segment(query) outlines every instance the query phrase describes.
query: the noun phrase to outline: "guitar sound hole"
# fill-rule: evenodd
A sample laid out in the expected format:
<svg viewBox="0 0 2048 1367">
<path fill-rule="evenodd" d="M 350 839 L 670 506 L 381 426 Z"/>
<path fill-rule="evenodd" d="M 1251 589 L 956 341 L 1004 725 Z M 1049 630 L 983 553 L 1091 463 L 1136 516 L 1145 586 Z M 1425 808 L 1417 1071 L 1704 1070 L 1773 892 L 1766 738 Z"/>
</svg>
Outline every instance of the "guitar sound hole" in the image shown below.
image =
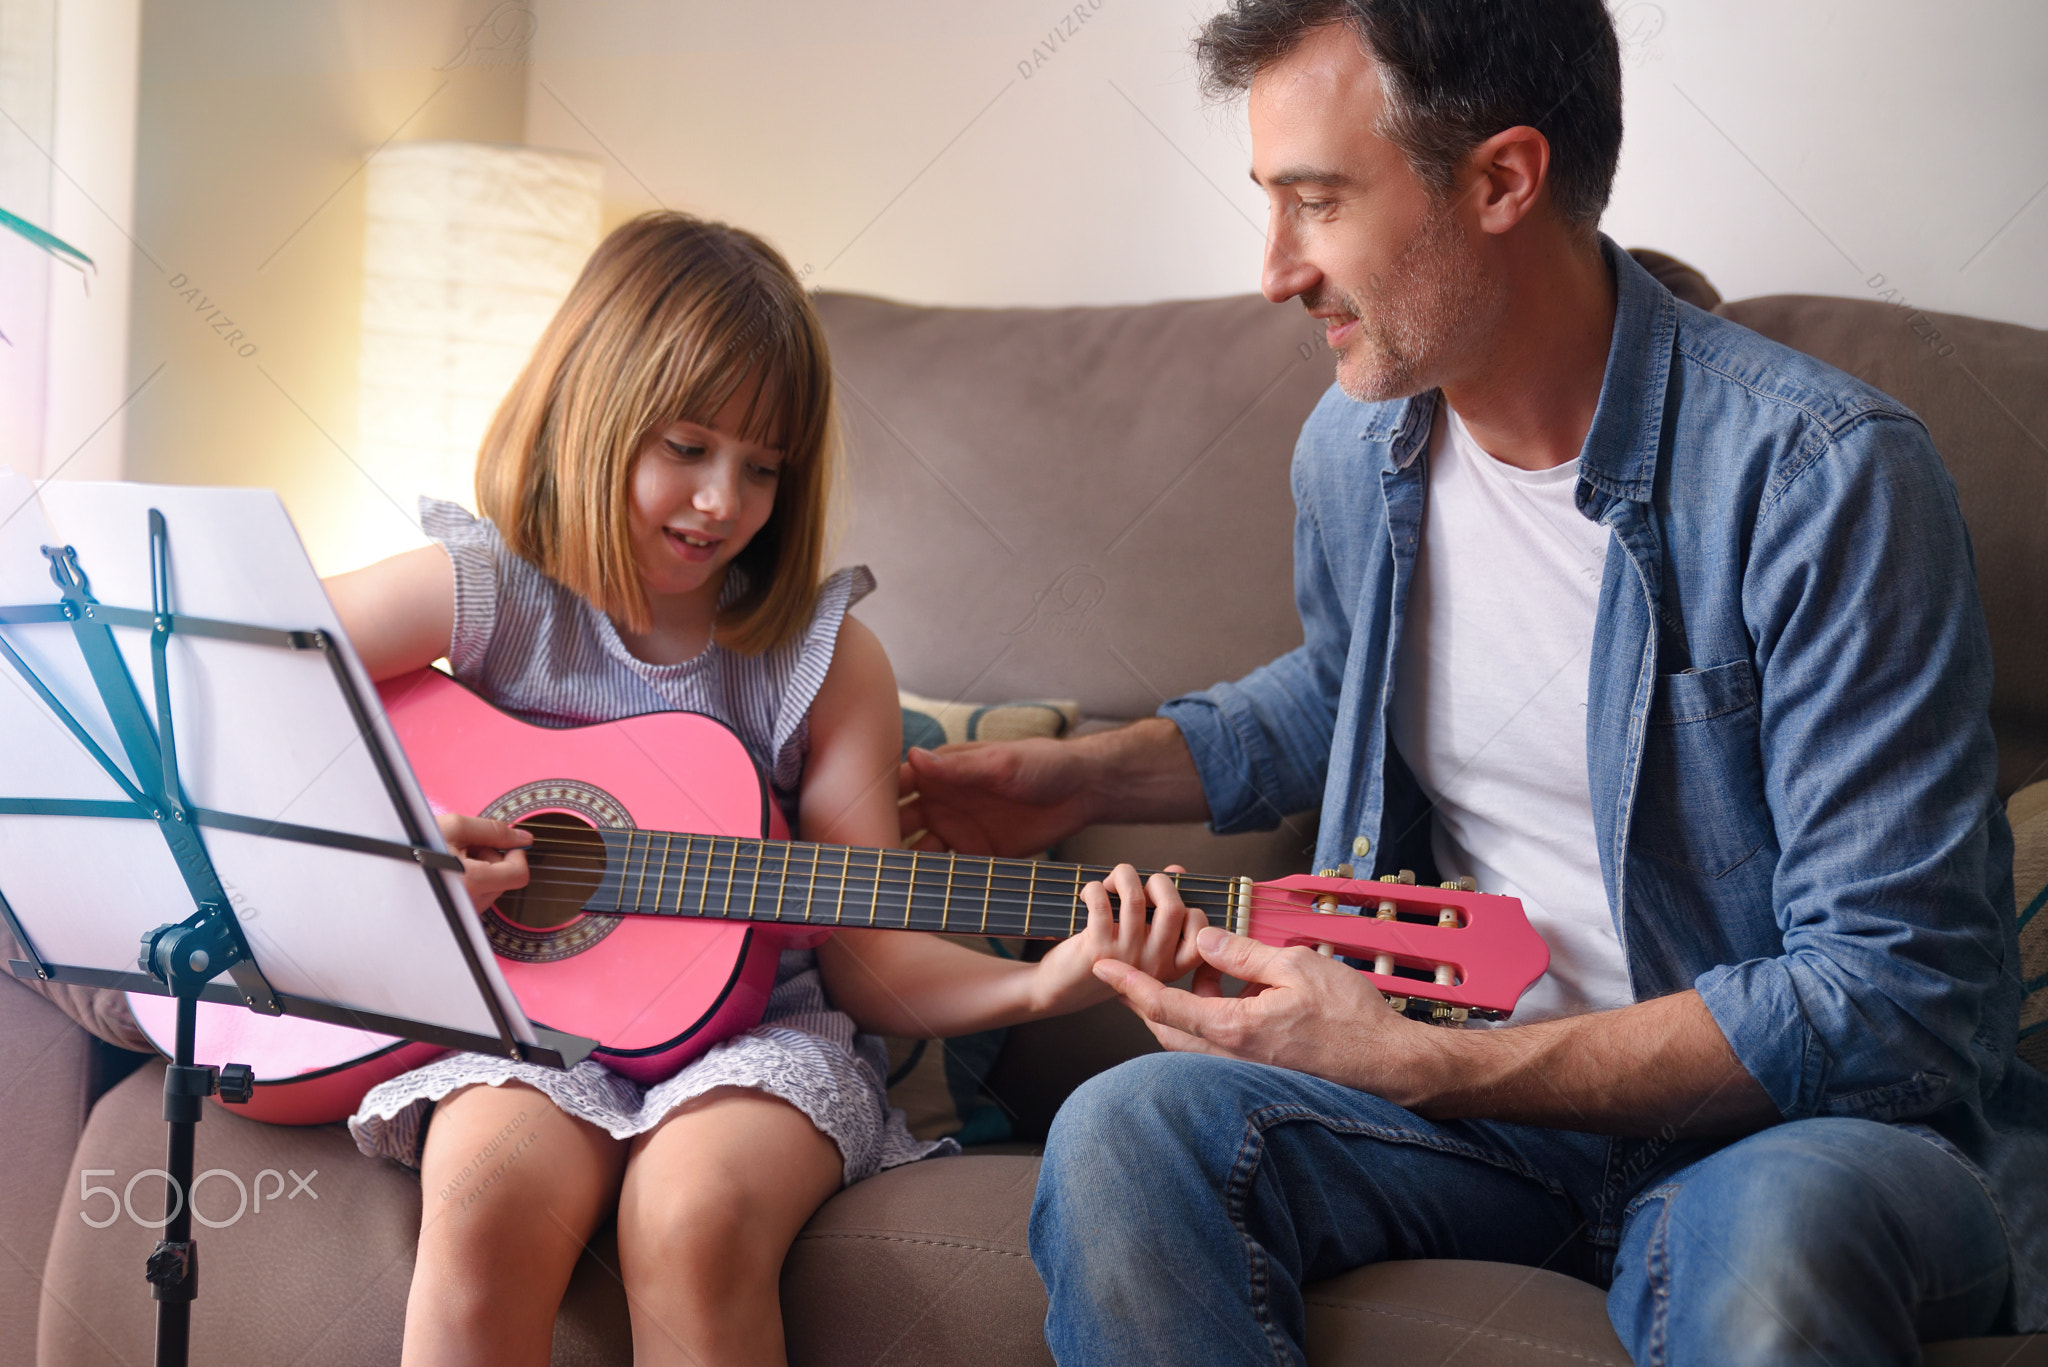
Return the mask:
<svg viewBox="0 0 2048 1367">
<path fill-rule="evenodd" d="M 566 812 L 543 812 L 514 823 L 532 833 L 535 841 L 526 851 L 530 875 L 528 886 L 500 896 L 494 907 L 498 914 L 512 923 L 535 931 L 556 928 L 576 919 L 601 882 L 606 865 L 606 850 L 600 835 L 588 823 Z"/>
</svg>

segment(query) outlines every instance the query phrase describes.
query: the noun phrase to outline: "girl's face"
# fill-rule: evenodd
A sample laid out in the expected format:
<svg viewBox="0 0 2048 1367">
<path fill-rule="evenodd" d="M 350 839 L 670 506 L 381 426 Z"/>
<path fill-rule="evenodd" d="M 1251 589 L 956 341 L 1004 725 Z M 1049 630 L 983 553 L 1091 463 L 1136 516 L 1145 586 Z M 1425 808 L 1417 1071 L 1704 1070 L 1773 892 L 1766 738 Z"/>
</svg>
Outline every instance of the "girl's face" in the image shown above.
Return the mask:
<svg viewBox="0 0 2048 1367">
<path fill-rule="evenodd" d="M 785 453 L 770 446 L 744 441 L 733 434 L 741 428 L 747 397 L 743 389 L 708 425 L 679 421 L 651 432 L 637 451 L 631 476 L 629 522 L 637 565 L 650 596 L 657 599 L 722 588 L 725 568 L 770 518 Z"/>
</svg>

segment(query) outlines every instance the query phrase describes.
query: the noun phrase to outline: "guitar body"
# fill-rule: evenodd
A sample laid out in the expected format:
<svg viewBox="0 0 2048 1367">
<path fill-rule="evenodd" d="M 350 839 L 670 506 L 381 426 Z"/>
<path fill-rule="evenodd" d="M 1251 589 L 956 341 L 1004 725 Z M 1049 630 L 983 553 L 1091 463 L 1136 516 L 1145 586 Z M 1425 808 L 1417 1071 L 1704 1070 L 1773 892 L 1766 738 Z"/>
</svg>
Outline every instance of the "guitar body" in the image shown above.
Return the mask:
<svg viewBox="0 0 2048 1367">
<path fill-rule="evenodd" d="M 382 700 L 418 781 L 435 809 L 537 824 L 532 891 L 556 896 L 507 897 L 481 916 L 505 978 L 533 1022 L 601 1042 L 591 1057 L 643 1084 L 666 1078 L 719 1041 L 755 1025 L 765 1007 L 781 949 L 817 943 L 823 933 L 795 927 L 676 917 L 598 915 L 574 909 L 596 877 L 575 878 L 590 858 L 553 832 L 657 830 L 746 838 L 787 838 L 786 823 L 744 745 L 725 725 L 699 713 L 661 712 L 588 727 L 544 729 L 506 715 L 437 671 L 425 670 L 380 684 Z M 346 1118 L 370 1088 L 444 1052 L 441 1048 L 290 1017 L 270 1018 L 237 1007 L 201 1003 L 195 1060 L 202 1064 L 248 1063 L 258 1079 L 254 1099 L 237 1111 L 272 1123 L 319 1124 Z M 173 1037 L 176 1005 L 170 997 L 130 994 L 137 1021 L 165 1053 Z"/>
</svg>

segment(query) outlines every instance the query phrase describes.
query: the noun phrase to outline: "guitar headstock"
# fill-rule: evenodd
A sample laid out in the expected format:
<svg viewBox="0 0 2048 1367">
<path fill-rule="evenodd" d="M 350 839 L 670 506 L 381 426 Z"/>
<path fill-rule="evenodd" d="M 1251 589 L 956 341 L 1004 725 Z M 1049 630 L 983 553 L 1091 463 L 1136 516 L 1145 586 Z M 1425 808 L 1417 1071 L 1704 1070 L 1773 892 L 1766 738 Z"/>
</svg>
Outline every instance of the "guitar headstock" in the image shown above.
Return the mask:
<svg viewBox="0 0 2048 1367">
<path fill-rule="evenodd" d="M 1521 995 L 1547 971 L 1550 951 L 1528 921 L 1518 898 L 1475 892 L 1470 878 L 1433 888 L 1417 887 L 1409 871 L 1372 880 L 1353 878 L 1348 867 L 1255 884 L 1243 879 L 1231 908 L 1232 929 L 1275 947 L 1301 945 L 1366 961 L 1365 973 L 1396 1008 L 1411 1016 L 1446 1024 L 1463 1024 L 1467 1018 L 1502 1019 L 1512 1012 Z"/>
</svg>

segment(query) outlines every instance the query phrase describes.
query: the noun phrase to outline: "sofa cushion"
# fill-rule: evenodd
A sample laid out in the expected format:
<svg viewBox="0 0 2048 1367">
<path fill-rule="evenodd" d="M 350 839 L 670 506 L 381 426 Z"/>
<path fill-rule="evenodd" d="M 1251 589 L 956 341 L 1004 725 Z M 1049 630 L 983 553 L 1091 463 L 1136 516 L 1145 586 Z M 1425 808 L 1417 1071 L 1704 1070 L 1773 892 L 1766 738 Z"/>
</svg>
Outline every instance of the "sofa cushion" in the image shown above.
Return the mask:
<svg viewBox="0 0 2048 1367">
<path fill-rule="evenodd" d="M 7 1176 L 0 1183 L 0 1345 L 30 1345 L 35 1340 L 40 1286 L 53 1228 L 68 1207 L 66 1177 L 90 1102 L 92 1040 L 50 1002 L 17 982 L 0 982 L 0 1158 Z"/>
<path fill-rule="evenodd" d="M 264 1204 L 222 1229 L 194 1228 L 200 1247 L 201 1291 L 192 1315 L 193 1362 L 353 1364 L 397 1360 L 420 1214 L 417 1174 L 359 1153 L 342 1126 L 290 1127 L 256 1123 L 209 1102 L 195 1136 L 195 1170 L 223 1169 L 252 1187 L 267 1169 L 281 1176 L 263 1179 Z M 89 1228 L 79 1214 L 103 1220 L 110 1198 L 77 1199 L 84 1170 L 97 1170 L 89 1184 L 124 1189 L 135 1174 L 164 1164 L 163 1064 L 152 1061 L 100 1098 L 78 1143 L 51 1246 L 41 1314 L 40 1367 L 119 1367 L 151 1360 L 155 1308 L 140 1272 L 157 1235 L 123 1213 L 105 1228 Z M 624 1306 L 602 1234 L 578 1266 L 556 1333 L 554 1363 L 590 1367 L 631 1361 Z M 200 1184 L 198 1214 L 225 1221 L 236 1211 L 235 1184 L 217 1176 Z M 148 1220 L 162 1216 L 162 1180 L 152 1177 L 135 1183 L 134 1213 Z M 309 1179 L 302 1192 L 287 1174 L 295 1172 Z"/>
</svg>

